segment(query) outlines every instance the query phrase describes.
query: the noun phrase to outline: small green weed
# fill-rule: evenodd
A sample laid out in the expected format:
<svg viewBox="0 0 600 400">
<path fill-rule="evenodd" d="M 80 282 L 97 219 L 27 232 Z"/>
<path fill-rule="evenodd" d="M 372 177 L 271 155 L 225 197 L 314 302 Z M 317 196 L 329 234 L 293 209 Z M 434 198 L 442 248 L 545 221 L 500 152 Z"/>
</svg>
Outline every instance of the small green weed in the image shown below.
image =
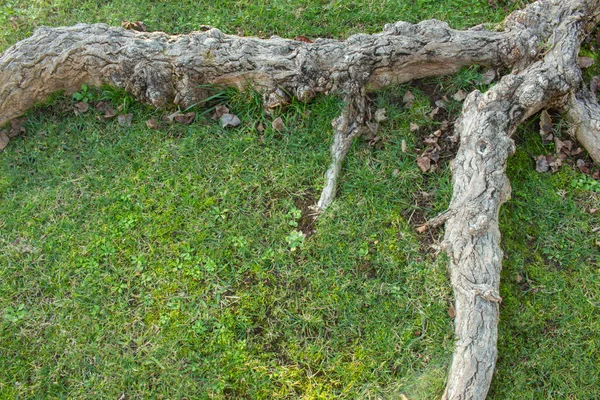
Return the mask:
<svg viewBox="0 0 600 400">
<path fill-rule="evenodd" d="M 91 102 L 94 98 L 94 96 L 90 90 L 89 89 L 88 85 L 84 84 L 82 84 L 80 91 L 76 92 L 72 95 L 73 100 L 82 102 L 87 103 Z"/>
<path fill-rule="evenodd" d="M 588 191 L 593 192 L 600 193 L 600 182 L 585 174 L 581 174 L 579 177 L 575 178 L 571 181 L 571 187 L 576 189 Z"/>
</svg>

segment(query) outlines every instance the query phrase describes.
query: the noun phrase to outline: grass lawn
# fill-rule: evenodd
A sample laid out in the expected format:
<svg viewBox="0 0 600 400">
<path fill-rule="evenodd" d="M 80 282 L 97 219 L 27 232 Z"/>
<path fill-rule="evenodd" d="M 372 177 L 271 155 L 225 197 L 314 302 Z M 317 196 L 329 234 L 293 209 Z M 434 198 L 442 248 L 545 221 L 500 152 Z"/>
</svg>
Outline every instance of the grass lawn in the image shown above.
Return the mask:
<svg viewBox="0 0 600 400">
<path fill-rule="evenodd" d="M 210 399 L 347 399 L 390 398 L 429 399 L 441 395 L 451 356 L 453 324 L 447 312 L 452 300 L 445 256 L 434 249 L 438 236 L 423 239 L 414 232 L 415 217 L 443 212 L 452 194 L 448 167 L 424 175 L 415 162 L 422 137 L 438 128 L 428 117 L 432 107 L 425 86 L 447 94 L 474 89 L 483 70 L 471 67 L 455 76 L 429 80 L 416 87 L 406 85 L 381 92 L 374 99 L 390 118 L 381 126 L 378 145 L 358 139 L 345 162 L 336 202 L 313 225 L 306 214 L 322 187 L 332 138 L 330 123 L 342 108 L 338 99 L 321 97 L 308 104 L 294 103 L 280 114 L 287 129 L 273 132 L 256 93 L 227 92 L 227 104 L 243 121 L 238 128 L 224 129 L 208 118 L 155 131 L 147 128 L 145 121 L 164 112 L 138 104 L 131 105 L 132 127 L 98 119 L 96 110 L 75 116 L 71 96 L 57 96 L 50 104 L 27 113 L 26 136 L 13 140 L 0 157 L 0 398 L 7 398 Z M 567 165 L 553 175 L 535 172 L 533 157 L 554 151 L 541 143 L 535 119 L 516 132 L 517 152 L 508 163 L 514 196 L 501 210 L 504 260 L 498 363 L 489 399 L 597 399 L 600 383 L 600 263 L 599 238 L 600 212 L 587 212 L 600 206 L 600 184 Z M 205 23 L 235 34 L 344 38 L 358 32 L 375 32 L 394 20 L 445 19 L 455 28 L 500 20 L 519 4 L 499 0 L 497 10 L 483 0 L 358 1 L 354 0 L 303 2 L 298 0 L 197 2 L 181 1 L 4 0 L 0 5 L 0 51 L 30 34 L 35 26 L 143 20 L 149 29 L 183 34 Z M 127 100 L 125 94 L 95 88 L 89 95 L 92 102 L 109 96 L 117 105 Z M 412 107 L 404 107 L 400 100 L 409 89 L 416 97 Z M 461 103 L 451 103 L 450 116 L 456 117 Z M 422 126 L 417 133 L 408 129 L 411 122 Z M 268 128 L 263 133 L 255 129 L 260 121 Z M 300 229 L 314 232 L 303 239 Z"/>
</svg>

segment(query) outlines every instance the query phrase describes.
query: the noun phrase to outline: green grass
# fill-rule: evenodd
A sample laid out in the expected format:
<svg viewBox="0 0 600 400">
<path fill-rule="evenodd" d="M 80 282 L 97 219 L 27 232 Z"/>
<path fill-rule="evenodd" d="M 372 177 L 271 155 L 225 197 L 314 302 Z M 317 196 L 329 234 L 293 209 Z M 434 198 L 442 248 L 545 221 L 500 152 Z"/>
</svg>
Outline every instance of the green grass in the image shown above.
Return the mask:
<svg viewBox="0 0 600 400">
<path fill-rule="evenodd" d="M 452 349 L 452 322 L 446 311 L 452 299 L 444 258 L 419 239 L 411 225 L 418 214 L 432 216 L 446 207 L 451 194 L 449 169 L 423 175 L 415 164 L 418 136 L 409 132 L 409 122 L 418 123 L 424 135 L 437 128 L 426 117 L 431 108 L 424 92 L 406 85 L 381 92 L 375 101 L 387 109 L 389 120 L 380 127 L 383 146 L 369 147 L 367 140 L 358 140 L 349 153 L 334 205 L 314 226 L 315 233 L 302 241 L 294 234 L 307 216 L 297 213 L 318 197 L 329 161 L 330 123 L 342 107 L 337 99 L 321 97 L 307 105 L 295 103 L 281 113 L 287 130 L 258 132 L 255 126 L 264 119 L 256 94 L 229 92 L 229 105 L 244 121 L 239 128 L 226 130 L 207 120 L 157 131 L 147 130 L 145 120 L 162 113 L 139 104 L 129 106 L 135 118 L 130 129 L 96 119 L 93 111 L 77 117 L 70 110 L 73 99 L 58 97 L 50 108 L 40 108 L 27 114 L 27 136 L 12 141 L 0 159 L 0 398 L 120 398 L 241 398 L 262 399 L 398 398 L 402 392 L 412 399 L 428 399 L 441 395 Z M 597 237 L 592 232 L 600 218 L 585 211 L 600 206 L 600 194 L 578 183 L 582 175 L 566 166 L 557 175 L 539 174 L 532 169 L 532 156 L 549 152 L 538 139 L 533 122 L 518 132 L 518 151 L 508 165 L 514 195 L 501 212 L 504 260 L 499 347 L 500 356 L 490 399 L 595 398 L 600 384 L 599 329 L 600 270 Z M 0 6 L 0 19 L 16 16 L 20 25 L 0 24 L 0 48 L 26 36 L 36 25 L 143 19 L 150 28 L 183 33 L 200 24 L 211 24 L 231 33 L 325 36 L 343 37 L 361 31 L 378 31 L 385 22 L 438 17 L 458 27 L 501 19 L 504 11 L 490 9 L 486 1 L 452 1 L 436 2 L 318 2 L 227 2 L 228 6 L 187 2 L 9 1 Z M 473 89 L 480 70 L 471 67 L 452 77 L 428 81 L 451 94 L 459 88 Z M 417 96 L 411 110 L 397 104 L 409 88 Z M 424 204 L 415 193 L 428 192 L 430 201 Z M 123 96 L 113 92 L 112 100 L 122 105 Z M 460 105 L 452 103 L 454 116 Z"/>
</svg>

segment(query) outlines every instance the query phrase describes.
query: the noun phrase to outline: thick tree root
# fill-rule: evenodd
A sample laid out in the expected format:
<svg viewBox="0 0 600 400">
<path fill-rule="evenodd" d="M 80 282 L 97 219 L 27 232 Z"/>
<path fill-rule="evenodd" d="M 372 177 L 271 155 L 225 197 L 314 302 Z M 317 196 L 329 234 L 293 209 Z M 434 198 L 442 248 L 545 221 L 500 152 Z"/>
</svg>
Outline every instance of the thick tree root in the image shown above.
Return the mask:
<svg viewBox="0 0 600 400">
<path fill-rule="evenodd" d="M 497 356 L 496 346 L 500 296 L 499 289 L 502 254 L 498 224 L 499 207 L 510 197 L 510 186 L 505 170 L 508 157 L 515 149 L 510 137 L 520 122 L 552 103 L 558 101 L 581 84 L 582 76 L 577 64 L 577 56 L 586 25 L 595 18 L 600 6 L 597 1 L 589 5 L 595 7 L 582 14 L 585 4 L 578 2 L 563 2 L 550 9 L 552 15 L 563 15 L 555 20 L 553 48 L 545 55 L 543 60 L 533 63 L 518 74 L 507 75 L 495 86 L 484 94 L 475 91 L 468 96 L 455 129 L 460 138 L 460 148 L 452 164 L 453 176 L 453 196 L 447 215 L 446 230 L 443 244 L 450 256 L 450 274 L 456 302 L 455 334 L 456 344 L 444 399 L 485 399 L 489 387 Z"/>
<path fill-rule="evenodd" d="M 595 163 L 600 165 L 600 106 L 597 101 L 595 95 L 585 87 L 580 90 L 571 94 L 564 109 L 567 118 L 572 124 L 571 133 L 579 142 L 588 153 Z"/>
<path fill-rule="evenodd" d="M 235 86 L 244 89 L 249 82 L 265 94 L 265 107 L 272 108 L 286 101 L 288 94 L 305 102 L 319 93 L 333 93 L 347 100 L 344 112 L 332 123 L 335 131 L 331 163 L 317 208 L 324 210 L 334 198 L 342 163 L 353 141 L 365 125 L 365 92 L 423 77 L 453 73 L 463 66 L 476 64 L 514 69 L 484 95 L 477 91 L 468 96 L 456 127 L 461 146 L 452 164 L 454 192 L 448 211 L 426 224 L 425 228 L 445 223 L 446 230 L 443 245 L 450 255 L 449 270 L 456 300 L 455 336 L 456 344 L 444 399 L 484 399 L 488 392 L 497 356 L 496 346 L 500 296 L 499 289 L 502 254 L 498 224 L 499 208 L 510 196 L 510 185 L 505 173 L 507 159 L 515 149 L 511 137 L 518 124 L 547 106 L 563 106 L 574 127 L 574 134 L 596 162 L 600 162 L 600 106 L 588 91 L 582 89 L 582 75 L 576 61 L 581 39 L 600 20 L 600 0 L 539 0 L 505 19 L 503 32 L 490 32 L 480 28 L 464 31 L 451 30 L 446 23 L 434 20 L 413 24 L 403 22 L 387 25 L 382 33 L 371 35 L 355 35 L 344 41 L 321 39 L 308 43 L 274 37 L 267 40 L 226 35 L 217 29 L 177 36 L 160 33 L 141 33 L 100 25 L 80 25 L 64 28 L 39 28 L 30 39 L 21 41 L 0 55 L 0 127 L 55 91 L 75 92 L 84 83 L 98 85 L 106 83 L 127 90 L 139 100 L 158 106 L 176 105 L 185 108 L 200 101 L 208 95 L 205 85 Z"/>
<path fill-rule="evenodd" d="M 337 188 L 337 180 L 340 173 L 343 161 L 349 150 L 355 137 L 361 133 L 364 127 L 364 123 L 366 103 L 366 99 L 364 95 L 360 95 L 355 99 L 350 99 L 346 103 L 344 110 L 340 117 L 336 118 L 332 123 L 334 130 L 334 141 L 331 148 L 332 163 L 326 173 L 326 182 L 317 205 L 317 212 L 322 212 L 332 203 L 335 197 Z"/>
</svg>

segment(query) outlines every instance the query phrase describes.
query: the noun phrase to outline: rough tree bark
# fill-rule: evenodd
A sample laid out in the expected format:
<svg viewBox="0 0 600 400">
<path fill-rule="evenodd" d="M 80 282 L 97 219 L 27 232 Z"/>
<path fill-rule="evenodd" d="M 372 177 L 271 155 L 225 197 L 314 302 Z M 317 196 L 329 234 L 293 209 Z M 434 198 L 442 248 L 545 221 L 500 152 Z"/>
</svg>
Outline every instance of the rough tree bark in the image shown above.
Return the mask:
<svg viewBox="0 0 600 400">
<path fill-rule="evenodd" d="M 334 120 L 333 160 L 326 176 L 326 185 L 317 206 L 323 211 L 333 200 L 342 162 L 354 138 L 361 133 L 370 117 L 365 93 L 384 87 L 434 75 L 450 74 L 467 65 L 485 65 L 510 71 L 485 94 L 475 91 L 468 96 L 456 126 L 461 145 L 452 166 L 454 192 L 448 210 L 425 225 L 430 227 L 446 223 L 444 245 L 450 256 L 449 269 L 456 302 L 455 336 L 456 344 L 444 399 L 483 399 L 487 395 L 497 356 L 496 344 L 499 313 L 499 286 L 502 255 L 498 219 L 499 207 L 510 198 L 510 184 L 505 173 L 507 159 L 515 148 L 510 137 L 520 123 L 535 113 L 550 106 L 562 110 L 573 127 L 573 134 L 596 162 L 600 162 L 600 107 L 594 95 L 585 88 L 577 59 L 580 43 L 600 20 L 600 0 L 540 0 L 507 17 L 498 32 L 491 32 L 480 26 L 464 31 L 452 30 L 446 23 L 434 20 L 413 24 L 402 22 L 386 25 L 381 34 L 352 36 L 345 41 L 322 39 L 310 43 L 273 37 L 267 40 L 226 35 L 217 29 L 175 36 L 158 32 L 142 33 L 100 24 L 57 28 L 39 27 L 33 36 L 16 44 L 0 56 L 0 126 L 19 116 L 33 105 L 59 89 L 74 93 L 84 83 L 95 85 L 108 84 L 127 90 L 138 99 L 159 107 L 174 104 L 185 108 L 200 101 L 208 95 L 201 85 L 214 84 L 247 88 L 248 83 L 264 93 L 264 104 L 267 109 L 287 103 L 292 95 L 305 102 L 319 93 L 331 93 L 342 97 L 346 104 L 341 116 Z"/>
</svg>

